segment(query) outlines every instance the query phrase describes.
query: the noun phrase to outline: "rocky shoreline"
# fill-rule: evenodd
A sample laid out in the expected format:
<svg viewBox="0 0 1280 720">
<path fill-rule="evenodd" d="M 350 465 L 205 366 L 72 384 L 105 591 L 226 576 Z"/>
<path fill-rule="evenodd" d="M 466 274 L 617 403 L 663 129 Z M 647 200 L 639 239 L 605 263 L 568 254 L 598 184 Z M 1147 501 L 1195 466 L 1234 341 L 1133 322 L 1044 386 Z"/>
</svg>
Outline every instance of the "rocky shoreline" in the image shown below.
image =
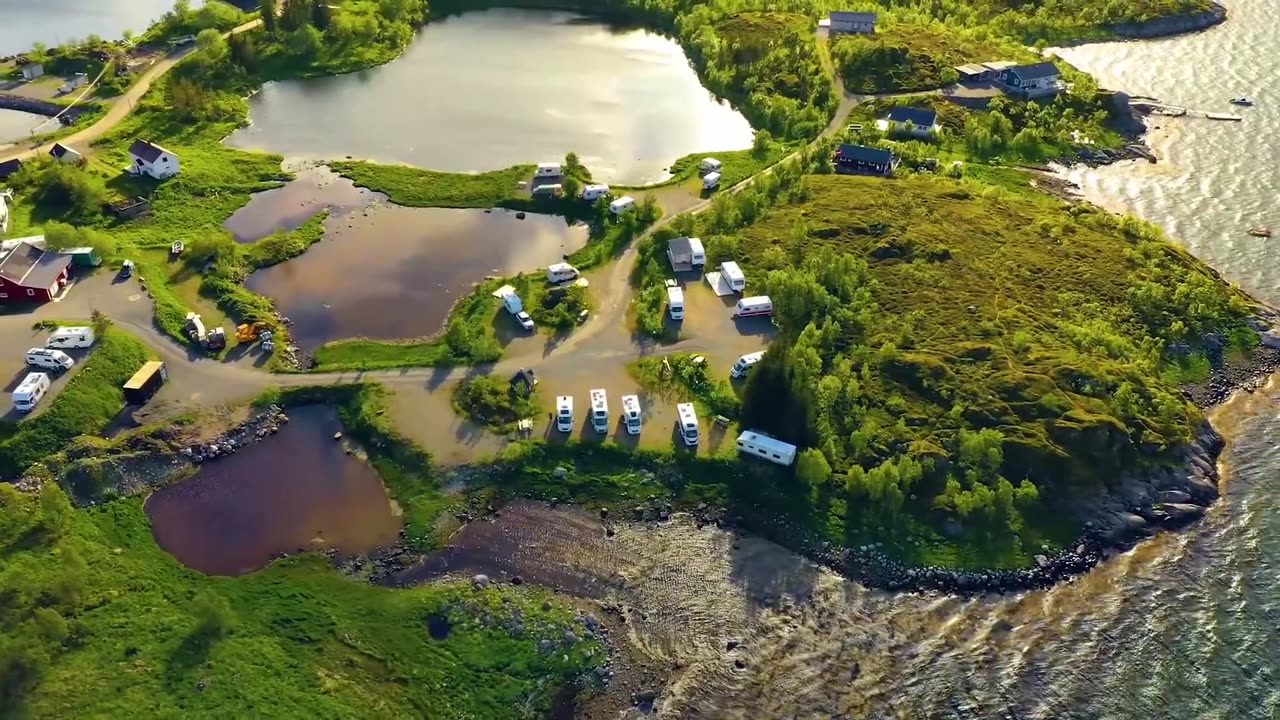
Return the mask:
<svg viewBox="0 0 1280 720">
<path fill-rule="evenodd" d="M 1114 24 L 1108 27 L 1117 36 L 1123 39 L 1131 39 L 1135 40 L 1156 38 L 1201 31 L 1225 22 L 1228 16 L 1227 8 L 1215 0 L 1211 0 L 1209 9 L 1204 12 L 1169 16 L 1133 23 Z"/>
</svg>

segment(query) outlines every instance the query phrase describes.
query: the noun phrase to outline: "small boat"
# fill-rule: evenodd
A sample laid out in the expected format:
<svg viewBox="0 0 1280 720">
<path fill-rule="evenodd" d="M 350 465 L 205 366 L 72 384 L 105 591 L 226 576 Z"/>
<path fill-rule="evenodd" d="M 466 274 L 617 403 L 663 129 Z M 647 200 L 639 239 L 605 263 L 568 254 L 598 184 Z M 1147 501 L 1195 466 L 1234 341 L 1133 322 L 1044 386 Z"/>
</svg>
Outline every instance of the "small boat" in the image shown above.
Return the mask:
<svg viewBox="0 0 1280 720">
<path fill-rule="evenodd" d="M 1256 227 L 1248 230 L 1249 235 L 1257 237 L 1271 237 L 1273 233 L 1270 229 L 1263 227 Z"/>
<path fill-rule="evenodd" d="M 1232 105 L 1246 106 L 1251 106 L 1255 103 L 1251 98 L 1244 96 L 1233 98 L 1229 101 Z"/>
</svg>

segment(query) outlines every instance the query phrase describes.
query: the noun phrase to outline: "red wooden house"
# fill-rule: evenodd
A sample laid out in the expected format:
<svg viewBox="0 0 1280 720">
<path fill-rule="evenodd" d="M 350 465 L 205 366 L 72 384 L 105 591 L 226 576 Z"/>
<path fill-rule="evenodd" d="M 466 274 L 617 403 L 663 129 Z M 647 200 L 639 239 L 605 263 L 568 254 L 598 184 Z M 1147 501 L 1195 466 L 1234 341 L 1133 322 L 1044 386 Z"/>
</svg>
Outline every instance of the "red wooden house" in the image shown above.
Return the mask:
<svg viewBox="0 0 1280 720">
<path fill-rule="evenodd" d="M 0 304 L 14 304 L 47 302 L 57 295 L 67 283 L 72 256 L 44 250 L 26 241 L 17 243 L 15 247 L 0 259 Z"/>
</svg>

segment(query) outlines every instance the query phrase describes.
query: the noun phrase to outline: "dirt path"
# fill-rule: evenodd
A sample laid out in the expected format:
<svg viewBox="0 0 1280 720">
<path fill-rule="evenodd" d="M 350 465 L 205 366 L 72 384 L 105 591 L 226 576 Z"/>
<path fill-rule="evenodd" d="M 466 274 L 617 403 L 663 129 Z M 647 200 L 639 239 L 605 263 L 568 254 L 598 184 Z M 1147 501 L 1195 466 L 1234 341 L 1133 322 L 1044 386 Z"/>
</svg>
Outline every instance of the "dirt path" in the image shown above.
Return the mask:
<svg viewBox="0 0 1280 720">
<path fill-rule="evenodd" d="M 56 141 L 64 145 L 74 145 L 85 148 L 114 128 L 131 113 L 139 99 L 149 90 L 153 83 L 196 49 L 195 45 L 191 44 L 166 56 L 153 65 L 122 95 L 114 99 L 106 115 L 89 127 Z M 47 153 L 55 142 L 49 142 L 34 148 L 25 150 L 16 149 L 0 150 L 0 161 L 16 158 L 26 159 Z M 261 19 L 256 19 L 231 29 L 224 37 L 253 29 L 261 24 Z"/>
</svg>

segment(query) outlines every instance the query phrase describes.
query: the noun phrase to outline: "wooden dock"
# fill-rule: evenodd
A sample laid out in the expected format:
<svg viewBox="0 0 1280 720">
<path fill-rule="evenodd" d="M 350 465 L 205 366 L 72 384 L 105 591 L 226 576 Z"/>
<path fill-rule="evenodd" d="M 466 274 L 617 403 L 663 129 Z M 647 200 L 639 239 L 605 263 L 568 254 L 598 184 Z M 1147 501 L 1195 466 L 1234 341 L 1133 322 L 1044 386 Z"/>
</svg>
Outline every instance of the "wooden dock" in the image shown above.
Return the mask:
<svg viewBox="0 0 1280 720">
<path fill-rule="evenodd" d="M 1141 112 L 1171 117 L 1195 117 L 1218 121 L 1239 122 L 1244 120 L 1243 116 L 1230 113 L 1221 113 L 1190 109 L 1182 106 L 1167 104 L 1143 99 L 1141 100 L 1131 100 L 1130 107 Z"/>
</svg>

